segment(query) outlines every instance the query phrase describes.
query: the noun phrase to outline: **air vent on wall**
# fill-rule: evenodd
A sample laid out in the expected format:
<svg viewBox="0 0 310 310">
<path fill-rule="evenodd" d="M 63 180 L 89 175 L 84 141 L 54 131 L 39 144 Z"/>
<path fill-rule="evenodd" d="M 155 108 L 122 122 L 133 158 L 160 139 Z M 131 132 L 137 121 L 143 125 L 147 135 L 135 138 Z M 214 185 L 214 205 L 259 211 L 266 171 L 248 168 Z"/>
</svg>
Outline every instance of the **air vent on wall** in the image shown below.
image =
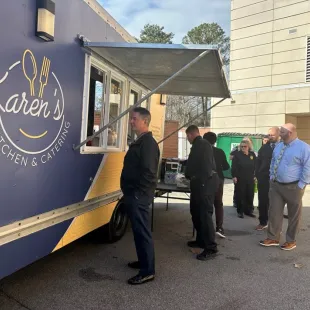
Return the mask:
<svg viewBox="0 0 310 310">
<path fill-rule="evenodd" d="M 310 82 L 310 37 L 307 37 L 307 50 L 306 67 L 306 82 Z"/>
</svg>

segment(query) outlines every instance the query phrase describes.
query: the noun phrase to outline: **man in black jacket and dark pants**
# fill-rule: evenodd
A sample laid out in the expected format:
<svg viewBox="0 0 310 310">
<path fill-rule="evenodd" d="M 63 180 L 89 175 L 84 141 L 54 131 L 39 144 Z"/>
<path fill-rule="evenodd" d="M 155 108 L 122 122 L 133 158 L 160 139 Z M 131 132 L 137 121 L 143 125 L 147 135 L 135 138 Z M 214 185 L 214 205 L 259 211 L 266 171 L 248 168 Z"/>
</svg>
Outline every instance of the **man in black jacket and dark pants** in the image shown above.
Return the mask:
<svg viewBox="0 0 310 310">
<path fill-rule="evenodd" d="M 269 203 L 269 184 L 270 176 L 269 178 L 270 167 L 272 156 L 273 150 L 275 146 L 279 140 L 280 132 L 278 127 L 273 127 L 269 129 L 269 141 L 260 148 L 256 162 L 256 170 L 255 174 L 258 181 L 258 189 L 259 211 L 259 224 L 255 229 L 260 231 L 267 228 L 268 219 Z"/>
<path fill-rule="evenodd" d="M 130 122 L 133 130 L 137 133 L 137 138 L 130 146 L 124 160 L 124 165 L 121 177 L 121 186 L 124 196 L 124 202 L 132 227 L 135 243 L 138 261 L 129 263 L 128 266 L 135 269 L 140 269 L 139 274 L 128 280 L 128 284 L 141 284 L 153 280 L 155 276 L 155 261 L 154 246 L 151 232 L 149 224 L 149 207 L 154 197 L 157 181 L 157 177 L 159 158 L 160 152 L 156 141 L 148 130 L 151 119 L 151 115 L 147 109 L 140 107 L 133 109 Z"/>
<path fill-rule="evenodd" d="M 192 145 L 191 151 L 188 158 L 185 175 L 190 181 L 191 196 L 190 199 L 190 211 L 192 216 L 192 220 L 197 233 L 196 240 L 188 242 L 189 247 L 199 247 L 204 249 L 203 252 L 196 256 L 198 260 L 206 260 L 212 258 L 217 252 L 217 245 L 215 241 L 215 232 L 212 218 L 213 212 L 214 197 L 218 187 L 218 176 L 216 172 L 216 167 L 211 144 L 200 136 L 198 126 L 192 125 L 186 129 L 187 139 Z"/>
<path fill-rule="evenodd" d="M 225 154 L 223 150 L 214 146 L 217 140 L 217 135 L 213 132 L 208 132 L 204 134 L 203 138 L 207 140 L 212 146 L 215 161 L 216 165 L 216 170 L 218 174 L 219 178 L 219 186 L 217 191 L 215 195 L 214 203 L 216 222 L 216 234 L 220 236 L 221 238 L 225 238 L 225 235 L 223 227 L 224 210 L 223 209 L 223 200 L 224 180 L 224 176 L 223 171 L 228 170 L 230 167 Z"/>
</svg>

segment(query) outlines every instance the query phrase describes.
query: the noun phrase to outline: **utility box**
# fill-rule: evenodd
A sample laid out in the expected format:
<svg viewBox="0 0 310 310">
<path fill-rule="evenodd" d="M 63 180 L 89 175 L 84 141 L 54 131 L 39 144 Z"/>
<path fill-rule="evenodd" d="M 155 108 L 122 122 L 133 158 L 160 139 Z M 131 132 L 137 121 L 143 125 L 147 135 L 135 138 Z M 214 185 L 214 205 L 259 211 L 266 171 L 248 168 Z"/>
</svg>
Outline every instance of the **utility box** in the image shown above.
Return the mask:
<svg viewBox="0 0 310 310">
<path fill-rule="evenodd" d="M 258 153 L 258 151 L 262 145 L 262 141 L 264 136 L 263 134 L 257 134 L 241 133 L 225 132 L 217 135 L 217 142 L 216 146 L 224 151 L 229 164 L 230 164 L 230 168 L 232 163 L 233 162 L 229 159 L 231 151 L 235 148 L 233 147 L 239 146 L 240 142 L 246 137 L 250 138 L 252 140 L 253 144 L 254 152 Z M 230 179 L 232 178 L 231 173 L 231 167 L 230 169 L 226 171 L 224 171 L 224 177 Z"/>
</svg>

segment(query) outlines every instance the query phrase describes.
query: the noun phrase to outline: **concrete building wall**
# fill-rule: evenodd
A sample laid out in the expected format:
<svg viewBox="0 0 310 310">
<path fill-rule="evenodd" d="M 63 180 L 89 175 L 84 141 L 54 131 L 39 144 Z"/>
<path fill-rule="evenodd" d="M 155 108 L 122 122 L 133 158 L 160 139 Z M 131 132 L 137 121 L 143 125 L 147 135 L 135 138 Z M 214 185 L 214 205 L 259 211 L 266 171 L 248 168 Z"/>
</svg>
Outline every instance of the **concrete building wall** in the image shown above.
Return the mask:
<svg viewBox="0 0 310 310">
<path fill-rule="evenodd" d="M 310 36 L 310 1 L 300 0 L 231 0 L 231 52 L 230 75 L 230 89 L 232 93 L 233 100 L 227 100 L 212 110 L 211 121 L 211 126 L 215 132 L 232 131 L 255 133 L 264 133 L 271 126 L 284 124 L 289 119 L 295 120 L 299 130 L 299 135 L 310 142 L 310 126 L 306 128 L 306 124 L 310 119 L 310 83 L 306 83 L 307 59 L 307 52 L 308 36 Z M 308 70 L 310 74 L 310 63 L 308 59 Z"/>
</svg>

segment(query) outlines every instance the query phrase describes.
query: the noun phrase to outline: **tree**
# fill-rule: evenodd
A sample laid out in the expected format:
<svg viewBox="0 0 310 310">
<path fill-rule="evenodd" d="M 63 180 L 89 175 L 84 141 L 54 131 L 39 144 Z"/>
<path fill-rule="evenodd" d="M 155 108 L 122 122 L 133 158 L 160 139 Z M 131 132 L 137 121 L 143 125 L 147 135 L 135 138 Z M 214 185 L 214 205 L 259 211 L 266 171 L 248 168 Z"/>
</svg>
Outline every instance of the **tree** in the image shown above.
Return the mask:
<svg viewBox="0 0 310 310">
<path fill-rule="evenodd" d="M 223 58 L 223 62 L 226 67 L 229 63 L 230 59 L 229 53 L 230 55 L 230 38 L 225 33 L 223 29 L 216 23 L 204 23 L 192 29 L 191 29 L 183 39 L 182 42 L 184 44 L 204 44 L 213 45 L 220 50 L 221 54 Z"/>
<path fill-rule="evenodd" d="M 178 121 L 180 125 L 182 125 L 188 122 L 195 117 L 203 113 L 203 114 L 191 123 L 199 126 L 204 126 L 202 127 L 210 126 L 210 113 L 207 113 L 207 109 L 210 105 L 210 101 L 204 97 L 200 97 L 192 96 L 194 97 L 184 96 L 167 96 L 166 115 L 166 119 L 171 120 Z"/>
<path fill-rule="evenodd" d="M 174 36 L 173 32 L 167 33 L 164 31 L 164 27 L 162 27 L 156 24 L 146 24 L 142 30 L 141 29 L 140 38 L 138 41 L 140 43 L 159 43 L 168 44 L 166 43 L 172 44 L 172 40 Z"/>
</svg>

